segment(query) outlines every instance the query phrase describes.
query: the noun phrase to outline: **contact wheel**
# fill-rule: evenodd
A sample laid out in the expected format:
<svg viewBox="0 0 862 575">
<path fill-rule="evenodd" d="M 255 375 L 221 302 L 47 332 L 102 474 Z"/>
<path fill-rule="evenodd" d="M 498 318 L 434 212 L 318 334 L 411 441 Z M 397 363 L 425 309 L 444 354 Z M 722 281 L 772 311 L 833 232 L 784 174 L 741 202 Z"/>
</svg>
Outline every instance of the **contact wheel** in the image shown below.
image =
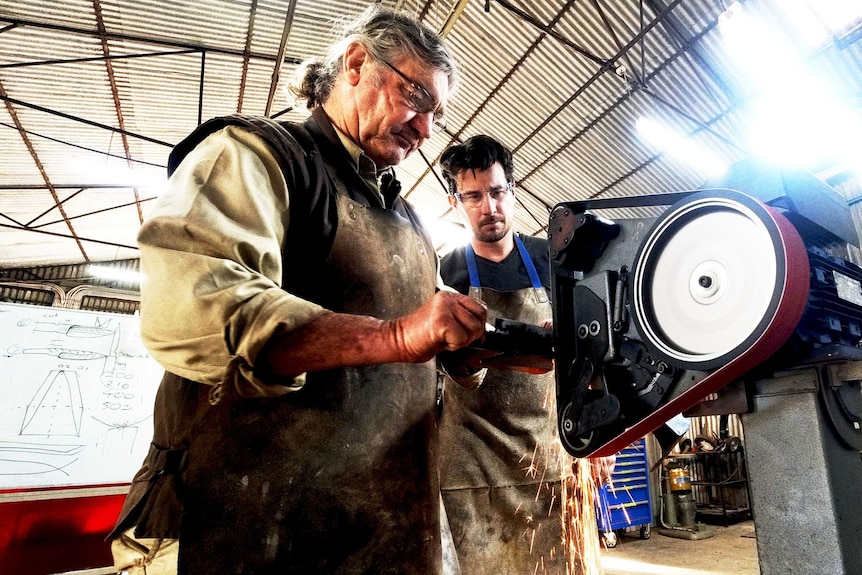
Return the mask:
<svg viewBox="0 0 862 575">
<path fill-rule="evenodd" d="M 560 441 L 567 452 L 571 455 L 578 458 L 587 457 L 593 454 L 595 450 L 624 429 L 618 424 L 603 425 L 585 433 L 577 434 L 578 421 L 574 418 L 572 403 L 564 403 L 558 411 L 558 426 Z M 603 396 L 599 394 L 588 393 L 585 405 L 594 402 L 612 407 L 615 405 L 617 410 L 619 405 L 616 399 L 611 396 Z"/>
<path fill-rule="evenodd" d="M 784 290 L 786 266 L 779 231 L 766 207 L 747 195 L 728 190 L 720 194 L 695 194 L 668 209 L 655 223 L 636 257 L 632 279 L 633 315 L 647 346 L 675 365 L 691 369 L 709 369 L 722 366 L 750 347 L 769 326 Z"/>
</svg>

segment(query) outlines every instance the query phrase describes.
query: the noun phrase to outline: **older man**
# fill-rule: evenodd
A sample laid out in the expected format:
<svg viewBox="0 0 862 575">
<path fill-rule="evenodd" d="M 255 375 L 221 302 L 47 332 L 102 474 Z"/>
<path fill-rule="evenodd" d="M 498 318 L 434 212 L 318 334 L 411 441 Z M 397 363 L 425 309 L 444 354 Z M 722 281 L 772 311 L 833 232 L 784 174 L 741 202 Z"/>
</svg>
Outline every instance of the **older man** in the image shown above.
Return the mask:
<svg viewBox="0 0 862 575">
<path fill-rule="evenodd" d="M 153 447 L 134 483 L 115 532 L 116 564 L 122 570 L 145 564 L 149 575 L 159 572 L 159 557 L 179 539 L 180 573 L 438 573 L 441 569 L 435 418 L 436 378 L 433 358 L 440 351 L 457 349 L 482 336 L 487 312 L 481 302 L 455 293 L 438 291 L 436 254 L 414 212 L 401 197 L 391 168 L 417 149 L 444 120 L 444 110 L 455 85 L 455 62 L 438 37 L 407 16 L 373 6 L 347 27 L 327 58 L 308 63 L 297 91 L 313 112 L 304 124 L 277 123 L 265 118 L 234 116 L 207 122 L 173 150 L 169 163 L 170 187 L 138 235 L 146 281 L 142 289 L 142 331 L 150 352 L 167 370 L 157 398 Z M 162 560 L 168 573 L 176 560 Z"/>
</svg>

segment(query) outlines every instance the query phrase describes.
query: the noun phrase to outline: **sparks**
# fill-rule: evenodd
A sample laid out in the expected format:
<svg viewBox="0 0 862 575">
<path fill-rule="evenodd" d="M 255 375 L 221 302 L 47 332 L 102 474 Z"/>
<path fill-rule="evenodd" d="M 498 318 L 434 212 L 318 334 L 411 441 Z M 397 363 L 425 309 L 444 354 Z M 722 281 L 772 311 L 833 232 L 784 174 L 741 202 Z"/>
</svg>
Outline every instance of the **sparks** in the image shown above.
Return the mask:
<svg viewBox="0 0 862 575">
<path fill-rule="evenodd" d="M 601 575 L 600 556 L 600 544 L 595 512 L 595 502 L 597 487 L 592 477 L 589 460 L 579 459 L 572 464 L 574 473 L 563 480 L 561 497 L 563 529 L 563 546 L 568 552 L 566 575 Z"/>
<path fill-rule="evenodd" d="M 544 490 L 551 489 L 546 517 L 560 517 L 562 531 L 559 549 L 555 545 L 550 549 L 536 549 L 537 558 L 534 574 L 545 574 L 548 567 L 544 561 L 546 556 L 550 562 L 557 558 L 565 563 L 565 575 L 602 575 L 601 561 L 601 546 L 596 517 L 597 486 L 593 479 L 588 459 L 573 459 L 562 447 L 556 435 L 550 444 L 537 445 L 531 450 L 525 452 L 518 462 L 523 468 L 527 478 L 538 479 L 535 500 L 539 502 Z M 522 535 L 529 546 L 529 552 L 533 554 L 536 535 L 532 514 L 525 514 L 525 529 Z M 556 412 L 554 394 L 549 394 L 550 416 L 555 418 Z M 555 483 L 547 484 L 546 477 L 554 478 L 561 477 L 559 493 Z M 520 502 L 514 513 L 522 509 Z"/>
</svg>

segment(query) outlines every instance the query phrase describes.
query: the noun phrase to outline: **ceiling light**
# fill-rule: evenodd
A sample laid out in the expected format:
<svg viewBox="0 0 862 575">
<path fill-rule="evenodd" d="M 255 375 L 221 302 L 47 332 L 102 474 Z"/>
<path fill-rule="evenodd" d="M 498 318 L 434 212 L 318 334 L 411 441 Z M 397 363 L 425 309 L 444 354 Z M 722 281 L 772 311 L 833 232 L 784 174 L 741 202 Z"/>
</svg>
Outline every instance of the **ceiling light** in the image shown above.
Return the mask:
<svg viewBox="0 0 862 575">
<path fill-rule="evenodd" d="M 96 265 L 88 265 L 88 272 L 94 277 L 111 280 L 137 284 L 141 284 L 142 273 L 130 270 Z"/>
<path fill-rule="evenodd" d="M 147 165 L 139 165 L 129 166 L 125 160 L 108 157 L 74 156 L 67 159 L 66 164 L 69 170 L 81 175 L 82 181 L 89 181 L 102 185 L 116 185 L 120 187 L 131 187 L 151 191 L 154 195 L 158 195 L 167 188 L 167 177 L 165 168 Z"/>
<path fill-rule="evenodd" d="M 802 67 L 798 48 L 774 26 L 769 26 L 760 18 L 738 2 L 734 2 L 719 17 L 719 28 L 725 50 L 732 60 L 734 65 L 745 77 L 746 82 L 760 89 L 768 89 L 772 87 L 786 85 Z"/>
<path fill-rule="evenodd" d="M 780 7 L 795 30 L 806 42 L 811 47 L 818 48 L 829 42 L 835 37 L 847 31 L 859 23 L 862 18 L 862 3 L 843 0 L 782 0 Z"/>
<path fill-rule="evenodd" d="M 721 176 L 727 168 L 726 163 L 691 139 L 676 132 L 667 126 L 646 117 L 642 117 L 637 120 L 636 127 L 639 135 L 644 139 L 660 150 L 691 166 L 709 177 Z"/>
<path fill-rule="evenodd" d="M 749 108 L 747 130 L 747 140 L 750 148 L 755 155 L 781 164 L 802 166 L 807 168 L 839 162 L 847 163 L 847 159 L 859 155 L 860 144 L 858 135 L 862 129 L 862 116 L 830 93 L 825 82 L 818 82 L 813 79 L 792 93 L 766 95 L 754 101 Z"/>
<path fill-rule="evenodd" d="M 797 25 L 784 35 L 776 26 L 770 26 L 746 7 L 735 1 L 720 17 L 719 24 L 726 51 L 753 91 L 744 111 L 747 147 L 752 155 L 780 165 L 800 167 L 811 170 L 837 164 L 851 165 L 860 159 L 859 131 L 862 126 L 862 115 L 839 95 L 836 88 L 808 58 L 799 36 L 811 43 L 820 42 L 857 21 L 862 13 L 862 2 L 851 8 L 845 0 L 788 0 L 781 5 L 787 19 Z"/>
</svg>

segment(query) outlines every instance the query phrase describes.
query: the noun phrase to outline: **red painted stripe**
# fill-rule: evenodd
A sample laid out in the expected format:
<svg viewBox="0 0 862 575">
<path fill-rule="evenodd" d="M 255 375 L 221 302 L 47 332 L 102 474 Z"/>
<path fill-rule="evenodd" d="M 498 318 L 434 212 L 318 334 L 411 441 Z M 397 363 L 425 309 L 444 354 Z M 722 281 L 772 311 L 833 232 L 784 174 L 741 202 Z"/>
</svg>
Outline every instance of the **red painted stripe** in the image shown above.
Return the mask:
<svg viewBox="0 0 862 575">
<path fill-rule="evenodd" d="M 0 503 L 0 573 L 20 575 L 42 575 L 82 569 L 104 567 L 112 565 L 110 545 L 105 538 L 113 527 L 125 497 L 122 493 L 99 496 L 52 498 L 27 501 L 12 501 Z"/>
</svg>

